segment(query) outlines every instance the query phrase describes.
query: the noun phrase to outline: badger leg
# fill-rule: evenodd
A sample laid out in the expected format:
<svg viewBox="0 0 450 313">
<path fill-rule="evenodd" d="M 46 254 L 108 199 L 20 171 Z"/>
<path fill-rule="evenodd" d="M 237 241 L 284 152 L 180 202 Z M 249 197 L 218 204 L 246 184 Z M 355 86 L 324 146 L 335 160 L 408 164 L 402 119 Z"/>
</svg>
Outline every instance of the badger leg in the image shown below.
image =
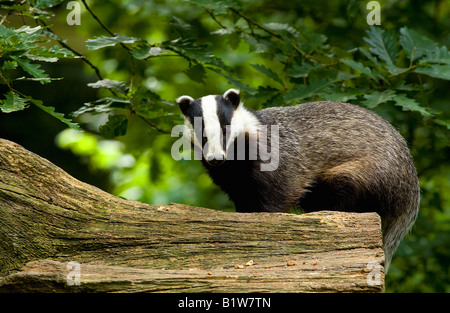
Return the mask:
<svg viewBox="0 0 450 313">
<path fill-rule="evenodd" d="M 300 200 L 300 207 L 307 212 L 321 210 L 329 210 L 359 212 L 377 212 L 382 219 L 383 237 L 383 247 L 385 254 L 385 269 L 386 273 L 394 253 L 402 239 L 406 234 L 416 218 L 418 209 L 418 197 L 419 193 L 418 184 L 409 177 L 398 173 L 393 173 L 367 160 L 354 160 L 331 168 L 318 175 L 311 186 Z"/>
<path fill-rule="evenodd" d="M 310 184 L 300 201 L 300 207 L 308 212 L 312 211 L 325 210 L 365 212 L 378 211 L 383 203 L 375 203 L 380 193 L 379 188 L 373 185 L 377 180 L 373 178 L 369 166 L 358 160 L 347 162 L 324 171 L 315 177 Z"/>
</svg>

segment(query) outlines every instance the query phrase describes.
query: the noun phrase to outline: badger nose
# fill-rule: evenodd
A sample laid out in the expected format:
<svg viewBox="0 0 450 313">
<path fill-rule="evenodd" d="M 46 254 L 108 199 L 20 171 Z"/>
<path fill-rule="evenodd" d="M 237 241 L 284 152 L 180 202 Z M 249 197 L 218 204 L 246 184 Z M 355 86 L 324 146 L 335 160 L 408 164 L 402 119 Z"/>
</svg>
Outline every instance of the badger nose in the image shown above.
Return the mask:
<svg viewBox="0 0 450 313">
<path fill-rule="evenodd" d="M 225 160 L 225 156 L 222 154 L 215 154 L 207 157 L 207 161 L 210 165 L 215 166 L 217 166 L 223 164 Z"/>
</svg>

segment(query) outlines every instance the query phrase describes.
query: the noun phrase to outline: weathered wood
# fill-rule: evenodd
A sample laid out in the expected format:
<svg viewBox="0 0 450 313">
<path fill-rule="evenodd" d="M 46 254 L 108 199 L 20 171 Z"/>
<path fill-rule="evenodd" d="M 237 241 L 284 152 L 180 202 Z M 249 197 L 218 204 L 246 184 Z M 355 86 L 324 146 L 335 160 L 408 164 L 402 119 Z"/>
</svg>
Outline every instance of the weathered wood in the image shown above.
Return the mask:
<svg viewBox="0 0 450 313">
<path fill-rule="evenodd" d="M 223 212 L 178 204 L 158 206 L 121 199 L 75 179 L 48 161 L 11 142 L 0 139 L 0 277 L 0 291 L 79 292 L 323 292 L 379 292 L 384 290 L 383 256 L 380 218 L 374 213 L 320 212 L 300 215 L 272 213 L 241 213 Z M 72 261 L 80 263 L 80 285 L 70 286 L 71 268 L 66 265 Z"/>
</svg>

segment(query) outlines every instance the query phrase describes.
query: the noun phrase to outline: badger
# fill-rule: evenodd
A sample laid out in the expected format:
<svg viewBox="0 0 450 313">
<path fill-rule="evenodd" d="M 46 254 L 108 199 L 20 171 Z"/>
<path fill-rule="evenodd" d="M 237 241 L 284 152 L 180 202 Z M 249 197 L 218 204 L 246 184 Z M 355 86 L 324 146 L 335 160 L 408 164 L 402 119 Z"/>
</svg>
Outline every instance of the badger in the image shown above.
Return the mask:
<svg viewBox="0 0 450 313">
<path fill-rule="evenodd" d="M 373 112 L 352 104 L 328 101 L 311 102 L 288 107 L 275 107 L 254 111 L 243 106 L 239 90 L 229 89 L 222 95 L 210 95 L 195 99 L 185 94 L 176 100 L 183 114 L 190 141 L 202 152 L 201 160 L 212 180 L 233 200 L 237 212 L 286 212 L 294 208 L 300 208 L 305 212 L 328 210 L 356 212 L 377 212 L 382 219 L 383 243 L 386 273 L 396 248 L 413 224 L 418 214 L 420 194 L 418 178 L 414 163 L 406 142 L 393 126 Z"/>
</svg>

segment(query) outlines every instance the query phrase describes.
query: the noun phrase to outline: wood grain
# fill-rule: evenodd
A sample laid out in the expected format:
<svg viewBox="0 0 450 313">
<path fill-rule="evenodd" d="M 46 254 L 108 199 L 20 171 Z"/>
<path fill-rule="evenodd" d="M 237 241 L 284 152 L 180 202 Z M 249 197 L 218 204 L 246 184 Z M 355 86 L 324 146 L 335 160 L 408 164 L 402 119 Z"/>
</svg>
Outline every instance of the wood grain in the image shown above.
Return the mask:
<svg viewBox="0 0 450 313">
<path fill-rule="evenodd" d="M 382 292 L 384 288 L 383 254 L 380 217 L 374 213 L 350 213 L 325 211 L 301 215 L 273 213 L 244 213 L 224 212 L 179 204 L 157 206 L 118 198 L 99 189 L 79 181 L 48 161 L 7 140 L 0 139 L 0 277 L 0 292 L 244 292 Z M 67 264 L 72 261 L 80 263 L 80 285 L 71 286 L 68 282 L 69 270 Z"/>
</svg>

